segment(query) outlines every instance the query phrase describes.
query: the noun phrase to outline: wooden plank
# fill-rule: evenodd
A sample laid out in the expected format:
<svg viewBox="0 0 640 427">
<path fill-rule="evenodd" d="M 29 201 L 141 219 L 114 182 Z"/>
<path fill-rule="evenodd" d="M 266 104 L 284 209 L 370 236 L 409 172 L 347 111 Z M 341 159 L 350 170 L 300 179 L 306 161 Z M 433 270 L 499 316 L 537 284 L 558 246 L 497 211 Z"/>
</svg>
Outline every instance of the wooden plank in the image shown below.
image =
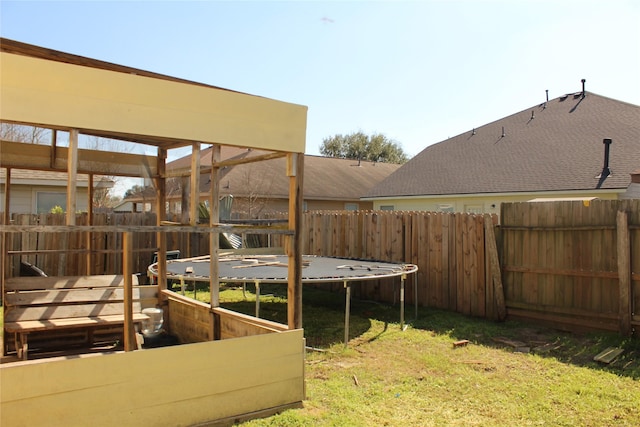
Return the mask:
<svg viewBox="0 0 640 427">
<path fill-rule="evenodd" d="M 442 263 L 443 273 L 443 286 L 447 288 L 449 297 L 447 309 L 457 311 L 457 289 L 458 287 L 455 266 L 456 243 L 455 236 L 455 225 L 453 213 L 442 213 L 443 252 L 442 255 L 443 259 Z"/>
<path fill-rule="evenodd" d="M 434 305 L 439 308 L 448 309 L 449 295 L 450 290 L 442 280 L 443 272 L 443 265 L 442 246 L 443 236 L 442 223 L 443 217 L 448 214 L 438 213 L 427 215 L 428 221 L 427 225 L 428 239 L 427 253 L 428 257 L 428 273 L 429 281 L 432 285 L 433 291 Z"/>
<path fill-rule="evenodd" d="M 620 327 L 620 333 L 626 337 L 632 332 L 631 321 L 631 291 L 631 264 L 630 241 L 628 218 L 627 212 L 618 211 L 616 216 L 617 226 L 617 251 L 619 284 L 619 305 Z"/>
<path fill-rule="evenodd" d="M 80 304 L 57 306 L 50 305 L 31 307 L 17 307 L 6 309 L 4 323 L 28 320 L 40 320 L 43 322 L 53 319 L 59 319 L 79 317 L 91 317 L 98 316 L 119 315 L 123 315 L 123 302 L 113 303 L 112 302 L 101 304 L 94 303 L 88 304 Z M 138 302 L 134 302 L 132 305 L 134 312 L 141 312 L 141 304 Z"/>
<path fill-rule="evenodd" d="M 124 301 L 124 290 L 121 286 L 116 288 L 80 289 L 68 289 L 40 290 L 25 292 L 10 292 L 5 295 L 5 302 L 7 306 L 19 306 L 42 305 L 46 304 L 59 305 L 87 302 L 99 303 L 104 302 Z M 140 289 L 137 287 L 132 290 L 133 300 L 140 300 Z"/>
<path fill-rule="evenodd" d="M 475 286 L 475 267 L 474 263 L 476 258 L 473 234 L 472 222 L 468 215 L 461 214 L 460 218 L 462 222 L 462 240 L 463 260 L 462 258 L 463 272 L 462 281 L 464 288 L 462 295 L 462 313 L 468 315 L 473 315 L 472 301 L 472 297 Z"/>
<path fill-rule="evenodd" d="M 488 285 L 486 281 L 485 268 L 485 261 L 486 257 L 485 252 L 484 221 L 483 216 L 474 214 L 473 217 L 474 223 L 475 245 L 476 250 L 475 265 L 476 270 L 475 277 L 476 284 L 475 287 L 475 293 L 477 297 L 475 304 L 476 307 L 475 316 L 486 317 L 486 288 Z"/>
<path fill-rule="evenodd" d="M 624 352 L 624 349 L 612 347 L 610 347 L 595 356 L 594 356 L 593 360 L 604 364 L 609 364 L 612 362 L 620 355 Z"/>
<path fill-rule="evenodd" d="M 78 172 L 120 176 L 148 178 L 157 174 L 153 156 L 83 149 L 78 149 Z M 31 144 L 28 150 L 24 149 L 24 143 L 1 140 L 0 145 L 0 150 L 3 154 L 1 161 L 4 166 L 22 169 L 35 169 L 49 171 L 66 172 L 68 165 L 68 148 L 57 146 L 56 150 L 55 159 L 52 159 L 51 146 L 35 144 Z M 141 165 L 149 166 L 150 170 L 142 169 Z M 117 169 L 113 165 L 118 165 Z"/>
<path fill-rule="evenodd" d="M 493 223 L 489 215 L 485 214 L 484 218 L 485 240 L 486 251 L 489 259 L 490 265 L 491 287 L 492 285 L 495 306 L 498 320 L 502 321 L 506 319 L 506 310 L 504 292 L 497 248 Z"/>
<path fill-rule="evenodd" d="M 52 318 L 45 320 L 25 320 L 14 322 L 5 322 L 5 331 L 12 333 L 28 332 L 45 331 L 61 329 L 67 329 L 93 327 L 100 326 L 124 324 L 124 315 L 120 314 L 114 314 L 112 315 L 105 315 L 89 317 L 63 318 Z M 133 315 L 133 321 L 138 323 L 149 318 L 140 312 Z"/>
<path fill-rule="evenodd" d="M 7 279 L 6 288 L 7 291 L 15 291 L 55 289 L 101 288 L 102 287 L 110 287 L 123 286 L 124 278 L 122 275 L 95 275 L 93 276 L 65 276 L 61 277 L 57 276 L 41 277 L 14 277 Z M 134 275 L 132 278 L 132 284 L 138 285 L 138 278 Z"/>
<path fill-rule="evenodd" d="M 516 272 L 532 274 L 536 274 L 560 276 L 587 278 L 595 278 L 618 279 L 619 275 L 618 272 L 612 271 L 601 271 L 579 270 L 568 270 L 548 268 L 535 268 L 513 265 L 504 265 L 501 270 L 508 272 Z"/>
</svg>

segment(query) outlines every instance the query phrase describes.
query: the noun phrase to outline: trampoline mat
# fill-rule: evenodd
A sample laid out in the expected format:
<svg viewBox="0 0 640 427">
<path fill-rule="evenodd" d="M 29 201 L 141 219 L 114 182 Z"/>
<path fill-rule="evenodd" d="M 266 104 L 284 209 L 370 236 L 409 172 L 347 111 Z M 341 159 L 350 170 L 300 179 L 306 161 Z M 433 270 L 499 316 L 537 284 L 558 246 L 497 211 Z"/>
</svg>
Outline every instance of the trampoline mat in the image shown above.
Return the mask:
<svg viewBox="0 0 640 427">
<path fill-rule="evenodd" d="M 316 282 L 367 280 L 398 276 L 417 271 L 417 266 L 410 264 L 403 264 L 354 259 L 303 255 L 302 281 L 310 283 Z M 219 257 L 219 280 L 231 282 L 247 282 L 252 281 L 282 283 L 287 282 L 288 270 L 288 257 L 284 255 L 234 255 Z M 208 281 L 210 272 L 210 257 L 195 258 L 172 260 L 167 261 L 167 277 L 199 281 Z M 157 264 L 152 264 L 149 268 L 150 272 L 157 276 Z"/>
</svg>

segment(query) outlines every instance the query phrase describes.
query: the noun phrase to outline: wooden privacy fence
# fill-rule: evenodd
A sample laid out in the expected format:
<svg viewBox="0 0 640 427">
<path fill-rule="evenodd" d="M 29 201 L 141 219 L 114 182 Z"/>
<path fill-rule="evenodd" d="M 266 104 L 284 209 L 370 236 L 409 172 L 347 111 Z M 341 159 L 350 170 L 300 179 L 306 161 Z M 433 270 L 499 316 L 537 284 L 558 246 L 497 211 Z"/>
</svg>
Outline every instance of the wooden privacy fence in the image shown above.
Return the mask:
<svg viewBox="0 0 640 427">
<path fill-rule="evenodd" d="M 494 294 L 494 283 L 490 275 L 489 260 L 485 243 L 485 220 L 492 226 L 498 221 L 496 216 L 453 213 L 382 211 L 339 211 L 335 212 L 317 211 L 304 214 L 303 252 L 308 254 L 412 263 L 418 265 L 418 305 L 457 311 L 464 314 L 495 319 L 500 317 L 501 295 Z M 359 296 L 389 302 L 396 302 L 395 288 L 387 283 L 390 279 L 354 284 L 354 293 Z M 406 293 L 407 302 L 414 303 L 416 297 L 410 289 Z"/>
<path fill-rule="evenodd" d="M 454 213 L 379 211 L 321 211 L 305 213 L 303 219 L 303 250 L 304 254 L 411 263 L 419 266 L 417 298 L 419 305 L 449 310 L 490 319 L 517 318 L 549 323 L 568 330 L 583 329 L 612 330 L 628 335 L 640 327 L 640 200 L 596 200 L 586 204 L 582 202 L 518 203 L 502 204 L 499 226 L 497 216 Z M 88 238 L 77 233 L 24 233 L 8 237 L 9 250 L 28 252 L 11 259 L 21 258 L 42 268 L 50 275 L 82 275 Z M 94 274 L 119 274 L 121 270 L 120 233 L 91 233 Z M 168 250 L 179 249 L 182 256 L 198 256 L 208 252 L 208 236 L 204 234 L 167 233 Z M 395 303 L 398 296 L 390 278 L 353 285 L 354 296 Z M 156 248 L 156 233 L 134 233 L 134 271 L 145 272 Z M 137 213 L 94 215 L 94 224 L 155 225 L 155 215 Z M 17 215 L 13 223 L 53 225 L 64 220 L 55 215 Z M 416 299 L 412 287 L 407 287 L 406 299 L 411 305 Z M 271 237 L 271 246 L 283 246 L 282 236 Z M 78 215 L 77 225 L 83 225 L 83 215 Z"/>
<path fill-rule="evenodd" d="M 122 232 L 81 232 L 24 232 L 20 234 L 9 234 L 5 236 L 9 253 L 10 277 L 19 275 L 21 261 L 32 264 L 51 276 L 74 276 L 87 274 L 87 265 L 91 265 L 91 274 L 120 274 L 122 270 Z M 134 272 L 145 273 L 157 250 L 156 232 L 138 232 L 133 235 Z M 92 224 L 97 227 L 106 226 L 152 226 L 156 224 L 156 214 L 144 213 L 111 213 L 109 214 L 94 214 Z M 208 238 L 202 239 L 201 234 L 191 235 L 186 233 L 168 232 L 166 236 L 168 250 L 178 249 L 183 254 L 188 254 L 193 240 L 208 251 Z M 12 225 L 32 225 L 61 226 L 65 225 L 65 216 L 61 214 L 15 214 L 12 219 Z M 87 213 L 76 215 L 76 225 L 81 226 L 89 225 Z M 199 244 L 201 239 L 206 244 Z"/>
<path fill-rule="evenodd" d="M 521 203 L 504 204 L 501 209 L 502 269 L 507 309 L 510 317 L 543 321 L 568 329 L 593 329 L 619 331 L 626 336 L 640 326 L 640 200 L 599 200 L 587 202 Z"/>
<path fill-rule="evenodd" d="M 303 251 L 310 254 L 409 262 L 419 265 L 418 300 L 420 305 L 446 309 L 491 319 L 516 318 L 546 323 L 566 330 L 609 330 L 628 335 L 638 330 L 640 323 L 640 200 L 596 200 L 590 202 L 574 201 L 539 203 L 510 203 L 502 205 L 500 226 L 495 216 L 454 213 L 412 212 L 308 212 L 304 217 Z M 360 296 L 390 302 L 395 300 L 391 288 L 372 282 L 360 287 Z M 407 297 L 410 302 L 416 297 L 409 291 Z"/>
</svg>

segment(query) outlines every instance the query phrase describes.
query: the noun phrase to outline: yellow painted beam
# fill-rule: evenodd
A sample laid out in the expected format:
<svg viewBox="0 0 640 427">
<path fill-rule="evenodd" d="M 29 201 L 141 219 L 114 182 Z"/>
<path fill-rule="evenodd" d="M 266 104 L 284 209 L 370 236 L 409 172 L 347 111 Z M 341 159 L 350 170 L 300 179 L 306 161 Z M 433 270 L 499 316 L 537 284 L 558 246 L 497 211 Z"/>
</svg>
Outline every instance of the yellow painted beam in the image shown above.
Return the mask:
<svg viewBox="0 0 640 427">
<path fill-rule="evenodd" d="M 191 84 L 64 63 L 5 52 L 0 52 L 0 120 L 35 124 L 58 128 L 77 128 L 82 133 L 100 134 L 157 139 L 173 146 L 190 144 L 191 142 L 216 143 L 280 151 L 304 153 L 305 149 L 307 107 L 240 93 Z"/>
</svg>

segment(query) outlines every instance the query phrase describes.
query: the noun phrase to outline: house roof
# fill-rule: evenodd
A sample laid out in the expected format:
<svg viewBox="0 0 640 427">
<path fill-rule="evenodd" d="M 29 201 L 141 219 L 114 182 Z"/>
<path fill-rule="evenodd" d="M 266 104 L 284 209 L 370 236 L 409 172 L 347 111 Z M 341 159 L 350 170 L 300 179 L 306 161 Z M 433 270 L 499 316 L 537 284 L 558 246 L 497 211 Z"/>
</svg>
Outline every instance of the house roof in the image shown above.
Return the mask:
<svg viewBox="0 0 640 427">
<path fill-rule="evenodd" d="M 640 166 L 640 107 L 588 92 L 580 92 L 560 97 L 532 107 L 428 147 L 367 193 L 365 198 L 436 195 L 522 192 L 608 189 L 624 189 L 629 185 L 631 172 Z M 599 179 L 604 165 L 604 138 L 611 138 L 609 166 L 612 173 L 604 179 Z"/>
<path fill-rule="evenodd" d="M 357 200 L 373 186 L 377 184 L 399 168 L 397 164 L 380 163 L 316 156 L 304 155 L 304 172 L 303 191 L 305 199 L 326 200 Z M 286 158 L 278 158 L 270 160 L 250 163 L 224 168 L 221 172 L 221 194 L 231 194 L 237 197 L 254 197 L 289 198 L 289 182 L 286 173 Z M 225 159 L 254 157 L 267 153 L 267 151 L 243 149 L 223 145 L 220 158 Z M 190 155 L 167 164 L 167 170 L 188 168 L 190 164 Z M 201 151 L 201 166 L 211 164 L 211 147 Z M 200 192 L 209 192 L 209 184 L 208 177 L 201 180 Z"/>
</svg>

